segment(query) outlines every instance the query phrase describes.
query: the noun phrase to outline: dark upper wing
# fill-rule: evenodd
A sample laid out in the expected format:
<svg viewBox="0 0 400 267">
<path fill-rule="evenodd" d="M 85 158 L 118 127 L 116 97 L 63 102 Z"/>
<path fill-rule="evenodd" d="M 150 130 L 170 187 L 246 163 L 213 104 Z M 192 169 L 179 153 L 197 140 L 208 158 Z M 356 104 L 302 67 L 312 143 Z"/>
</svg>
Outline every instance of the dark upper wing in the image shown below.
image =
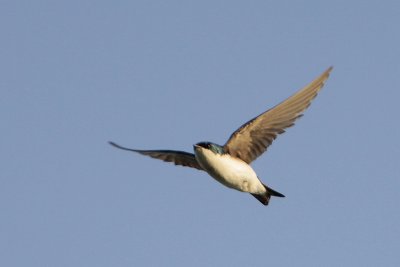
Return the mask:
<svg viewBox="0 0 400 267">
<path fill-rule="evenodd" d="M 124 150 L 136 152 L 153 158 L 162 160 L 166 162 L 171 162 L 177 165 L 185 166 L 195 168 L 201 170 L 203 170 L 198 163 L 195 158 L 194 154 L 189 153 L 181 151 L 165 150 L 139 150 L 123 147 L 115 143 L 111 142 L 108 143 L 117 148 Z"/>
<path fill-rule="evenodd" d="M 224 146 L 225 151 L 234 156 L 248 163 L 253 161 L 262 154 L 278 135 L 284 132 L 286 128 L 293 126 L 296 119 L 302 116 L 303 111 L 308 107 L 319 91 L 323 86 L 328 77 L 333 67 L 330 67 L 320 76 L 305 87 L 273 108 L 268 110 L 244 124 L 232 134 Z"/>
</svg>

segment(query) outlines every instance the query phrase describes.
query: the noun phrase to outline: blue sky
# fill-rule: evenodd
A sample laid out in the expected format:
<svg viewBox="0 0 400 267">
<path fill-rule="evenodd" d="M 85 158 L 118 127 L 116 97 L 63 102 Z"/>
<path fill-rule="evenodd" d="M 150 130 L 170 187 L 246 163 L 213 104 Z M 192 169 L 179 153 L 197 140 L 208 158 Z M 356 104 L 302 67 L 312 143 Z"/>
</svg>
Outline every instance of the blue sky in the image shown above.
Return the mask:
<svg viewBox="0 0 400 267">
<path fill-rule="evenodd" d="M 400 231 L 399 194 L 399 116 L 400 37 L 398 29 L 400 4 L 395 1 L 85 1 L 0 1 L 0 86 L 1 90 L 0 107 L 1 134 L 0 145 L 0 266 L 399 266 Z M 106 144 L 110 140 L 131 147 L 146 149 L 173 149 L 191 151 L 193 144 L 205 140 L 223 144 L 232 132 L 244 122 L 278 103 L 315 78 L 332 64 L 335 68 L 325 87 L 297 125 L 278 138 L 266 153 L 252 165 L 265 183 L 287 196 L 283 199 L 273 199 L 268 207 L 264 207 L 251 196 L 224 188 L 203 172 L 175 166 L 134 154 L 117 150 Z"/>
</svg>

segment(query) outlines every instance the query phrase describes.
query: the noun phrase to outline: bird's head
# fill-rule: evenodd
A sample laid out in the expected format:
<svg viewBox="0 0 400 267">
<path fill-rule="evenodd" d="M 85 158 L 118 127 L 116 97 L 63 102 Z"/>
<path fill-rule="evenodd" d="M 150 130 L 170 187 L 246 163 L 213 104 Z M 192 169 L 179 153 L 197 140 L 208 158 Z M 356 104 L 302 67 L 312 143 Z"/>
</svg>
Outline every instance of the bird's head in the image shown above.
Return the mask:
<svg viewBox="0 0 400 267">
<path fill-rule="evenodd" d="M 225 153 L 225 152 L 222 146 L 218 145 L 214 143 L 208 142 L 200 142 L 194 145 L 194 147 L 195 149 L 200 148 L 206 149 L 211 151 L 216 154 L 221 154 L 221 155 Z"/>
</svg>

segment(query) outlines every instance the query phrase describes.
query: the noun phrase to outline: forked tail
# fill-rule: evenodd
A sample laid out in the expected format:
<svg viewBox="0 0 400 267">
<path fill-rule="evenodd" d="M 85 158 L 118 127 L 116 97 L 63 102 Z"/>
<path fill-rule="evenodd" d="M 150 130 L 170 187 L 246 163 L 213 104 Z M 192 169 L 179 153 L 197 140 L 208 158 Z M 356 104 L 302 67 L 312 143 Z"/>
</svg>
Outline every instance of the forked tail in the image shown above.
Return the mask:
<svg viewBox="0 0 400 267">
<path fill-rule="evenodd" d="M 270 188 L 265 185 L 264 186 L 266 190 L 267 191 L 263 194 L 262 195 L 258 194 L 252 194 L 255 198 L 259 200 L 263 205 L 268 205 L 269 201 L 271 197 L 271 196 L 280 197 L 285 197 L 284 195 Z"/>
</svg>

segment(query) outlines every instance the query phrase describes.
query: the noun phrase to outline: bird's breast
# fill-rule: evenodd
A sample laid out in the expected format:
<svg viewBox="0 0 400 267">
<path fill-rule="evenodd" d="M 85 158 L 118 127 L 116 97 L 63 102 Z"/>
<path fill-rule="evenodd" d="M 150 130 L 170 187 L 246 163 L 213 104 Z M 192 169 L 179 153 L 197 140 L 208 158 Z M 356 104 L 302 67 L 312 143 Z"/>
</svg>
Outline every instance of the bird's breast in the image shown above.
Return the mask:
<svg viewBox="0 0 400 267">
<path fill-rule="evenodd" d="M 265 191 L 264 187 L 253 170 L 250 165 L 239 159 L 234 158 L 227 154 L 216 154 L 209 150 L 200 147 L 195 149 L 195 155 L 196 159 L 202 168 L 215 179 L 226 186 L 240 191 L 256 193 Z"/>
</svg>

